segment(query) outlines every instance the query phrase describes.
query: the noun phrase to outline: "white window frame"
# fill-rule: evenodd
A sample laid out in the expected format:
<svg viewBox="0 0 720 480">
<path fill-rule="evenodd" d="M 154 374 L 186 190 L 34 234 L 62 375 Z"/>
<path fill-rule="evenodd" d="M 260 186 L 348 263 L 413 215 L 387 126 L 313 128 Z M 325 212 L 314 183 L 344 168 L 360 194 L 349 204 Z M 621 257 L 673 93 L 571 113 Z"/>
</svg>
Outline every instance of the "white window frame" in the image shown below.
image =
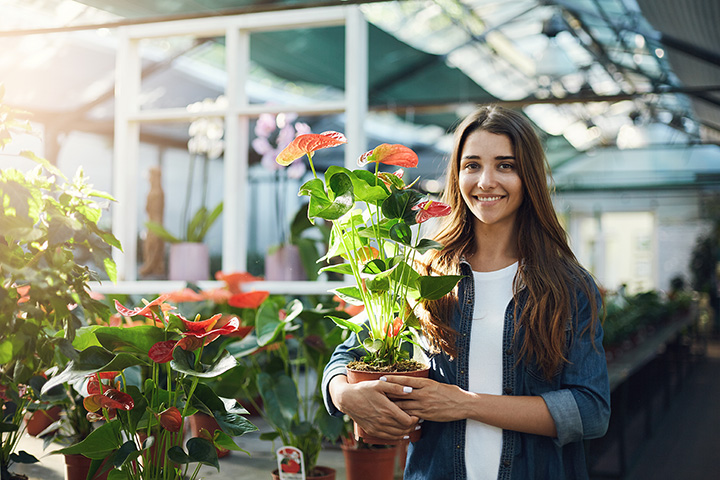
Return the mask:
<svg viewBox="0 0 720 480">
<path fill-rule="evenodd" d="M 118 284 L 93 286 L 98 291 L 121 291 L 127 293 L 148 293 L 174 290 L 183 286 L 183 282 L 159 281 L 137 281 L 137 257 L 138 193 L 136 184 L 139 166 L 140 126 L 147 123 L 168 122 L 190 122 L 199 115 L 215 114 L 225 118 L 224 199 L 222 253 L 222 270 L 228 272 L 247 270 L 248 185 L 249 120 L 263 113 L 293 112 L 312 115 L 345 113 L 345 134 L 349 140 L 345 150 L 345 167 L 352 168 L 357 158 L 367 149 L 364 124 L 368 108 L 368 29 L 366 20 L 357 5 L 347 5 L 183 20 L 122 27 L 118 29 L 119 42 L 116 63 L 116 83 L 113 174 L 113 193 L 118 202 L 113 205 L 113 233 L 122 243 L 123 251 L 114 250 L 113 256 L 118 268 Z M 333 26 L 345 25 L 345 87 L 343 100 L 297 105 L 249 105 L 246 93 L 247 73 L 250 60 L 250 33 L 255 32 Z M 192 113 L 183 108 L 140 110 L 141 70 L 140 42 L 145 39 L 170 37 L 175 36 L 224 36 L 226 44 L 226 91 L 228 106 L 212 112 Z M 322 293 L 336 287 L 339 282 L 259 282 L 251 286 L 277 293 L 302 294 Z"/>
</svg>

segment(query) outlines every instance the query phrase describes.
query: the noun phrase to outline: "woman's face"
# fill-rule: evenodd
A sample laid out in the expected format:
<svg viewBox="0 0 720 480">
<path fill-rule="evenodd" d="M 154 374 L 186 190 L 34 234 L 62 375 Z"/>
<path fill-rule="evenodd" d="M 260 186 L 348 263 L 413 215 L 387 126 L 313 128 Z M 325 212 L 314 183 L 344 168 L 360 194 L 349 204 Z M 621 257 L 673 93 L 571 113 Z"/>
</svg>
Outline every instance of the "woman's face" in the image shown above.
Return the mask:
<svg viewBox="0 0 720 480">
<path fill-rule="evenodd" d="M 460 155 L 459 176 L 460 190 L 465 203 L 476 218 L 476 227 L 478 222 L 487 226 L 496 225 L 504 225 L 513 226 L 519 208 L 523 199 L 523 190 L 522 183 L 517 171 L 517 161 L 509 138 L 505 135 L 500 135 L 481 130 L 477 130 L 468 135 Z"/>
</svg>

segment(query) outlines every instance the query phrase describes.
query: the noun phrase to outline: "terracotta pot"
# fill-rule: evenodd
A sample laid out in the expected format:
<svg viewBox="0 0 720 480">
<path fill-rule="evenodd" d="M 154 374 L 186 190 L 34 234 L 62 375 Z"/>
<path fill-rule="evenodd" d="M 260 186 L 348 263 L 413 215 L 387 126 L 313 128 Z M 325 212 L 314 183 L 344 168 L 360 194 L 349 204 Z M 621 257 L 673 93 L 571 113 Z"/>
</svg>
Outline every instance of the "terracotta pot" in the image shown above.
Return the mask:
<svg viewBox="0 0 720 480">
<path fill-rule="evenodd" d="M 73 454 L 69 455 L 64 455 L 66 468 L 66 480 L 86 480 L 90 467 L 91 459 L 80 454 Z M 92 480 L 106 480 L 108 476 L 109 471 L 98 476 L 96 475 Z M 102 471 L 103 467 L 102 465 L 98 471 Z"/>
<path fill-rule="evenodd" d="M 352 384 L 364 381 L 376 380 L 383 376 L 390 376 L 392 375 L 428 378 L 429 372 L 429 368 L 408 372 L 376 372 L 347 369 L 347 374 L 348 382 Z M 390 441 L 366 434 L 366 432 L 355 423 L 354 426 L 354 434 L 357 441 L 361 437 L 365 443 L 374 444 L 397 444 L 401 441 Z M 421 436 L 421 428 L 411 433 L 409 441 L 413 442 L 419 440 Z"/>
<path fill-rule="evenodd" d="M 319 466 L 315 466 L 315 472 L 317 474 L 312 476 L 308 475 L 306 477 L 307 479 L 322 480 L 336 480 L 336 470 L 329 467 Z M 273 480 L 280 480 L 279 474 L 276 468 L 271 474 Z"/>
<path fill-rule="evenodd" d="M 187 416 L 188 428 L 193 438 L 194 437 L 199 437 L 201 428 L 205 428 L 212 436 L 215 431 L 221 429 L 216 420 L 212 417 L 203 413 L 197 413 L 188 417 Z M 219 458 L 222 458 L 230 454 L 230 450 L 216 447 L 217 453 Z"/>
<path fill-rule="evenodd" d="M 209 251 L 207 245 L 200 243 L 178 243 L 170 245 L 168 280 L 180 280 L 190 282 L 195 282 L 209 279 L 210 274 L 209 257 Z"/>
<path fill-rule="evenodd" d="M 32 436 L 37 436 L 53 423 L 59 420 L 62 409 L 60 406 L 54 406 L 49 409 L 43 409 L 34 411 L 30 416 L 26 418 L 26 432 Z"/>
<path fill-rule="evenodd" d="M 398 447 L 394 445 L 387 448 L 356 448 L 352 446 L 340 445 L 344 455 L 346 470 L 346 476 L 347 480 L 392 480 L 394 477 L 394 471 L 396 454 Z"/>
</svg>

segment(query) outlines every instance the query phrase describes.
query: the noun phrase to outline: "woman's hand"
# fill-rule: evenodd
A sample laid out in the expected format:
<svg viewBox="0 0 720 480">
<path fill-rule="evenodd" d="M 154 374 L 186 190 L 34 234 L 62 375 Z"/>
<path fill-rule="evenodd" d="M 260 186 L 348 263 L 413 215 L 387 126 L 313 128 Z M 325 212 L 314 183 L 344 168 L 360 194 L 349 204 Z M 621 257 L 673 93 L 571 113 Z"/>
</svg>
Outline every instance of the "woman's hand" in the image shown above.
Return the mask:
<svg viewBox="0 0 720 480">
<path fill-rule="evenodd" d="M 391 395 L 390 397 L 396 405 L 409 415 L 425 420 L 440 422 L 446 422 L 470 417 L 467 410 L 471 395 L 454 385 L 446 384 L 423 378 L 394 375 L 386 377 L 389 383 L 410 387 L 413 391 L 398 397 Z"/>
<path fill-rule="evenodd" d="M 331 380 L 329 386 L 329 392 L 333 402 L 340 411 L 348 415 L 369 435 L 389 440 L 401 440 L 415 430 L 419 418 L 405 412 L 396 405 L 389 397 L 398 398 L 408 395 L 411 389 L 381 380 L 360 382 L 355 384 L 348 384 L 346 375 L 338 375 Z"/>
<path fill-rule="evenodd" d="M 483 394 L 468 392 L 455 385 L 441 383 L 429 379 L 394 375 L 386 377 L 388 383 L 411 388 L 411 392 L 400 396 L 390 395 L 397 406 L 411 416 L 426 420 L 444 422 L 462 419 L 471 419 L 500 428 L 556 438 L 557 433 L 554 421 L 542 397 L 538 396 L 520 396 Z"/>
</svg>

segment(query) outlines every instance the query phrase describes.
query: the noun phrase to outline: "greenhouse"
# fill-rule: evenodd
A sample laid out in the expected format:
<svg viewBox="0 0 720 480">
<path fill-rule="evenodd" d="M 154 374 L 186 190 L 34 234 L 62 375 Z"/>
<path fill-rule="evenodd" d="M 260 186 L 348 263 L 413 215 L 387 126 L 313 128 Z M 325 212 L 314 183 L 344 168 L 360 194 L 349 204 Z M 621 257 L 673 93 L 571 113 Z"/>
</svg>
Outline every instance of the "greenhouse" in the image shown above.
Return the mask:
<svg viewBox="0 0 720 480">
<path fill-rule="evenodd" d="M 212 478 L 346 479 L 489 478 L 713 478 L 718 469 L 720 374 L 720 44 L 720 4 L 711 0 L 394 0 L 145 0 L 5 0 L 0 17 L 0 150 L 2 313 L 0 327 L 1 480 L 79 478 L 137 479 Z M 420 361 L 425 378 L 407 381 L 405 368 L 385 382 L 354 383 L 349 358 L 393 370 L 401 361 Z"/>
</svg>

